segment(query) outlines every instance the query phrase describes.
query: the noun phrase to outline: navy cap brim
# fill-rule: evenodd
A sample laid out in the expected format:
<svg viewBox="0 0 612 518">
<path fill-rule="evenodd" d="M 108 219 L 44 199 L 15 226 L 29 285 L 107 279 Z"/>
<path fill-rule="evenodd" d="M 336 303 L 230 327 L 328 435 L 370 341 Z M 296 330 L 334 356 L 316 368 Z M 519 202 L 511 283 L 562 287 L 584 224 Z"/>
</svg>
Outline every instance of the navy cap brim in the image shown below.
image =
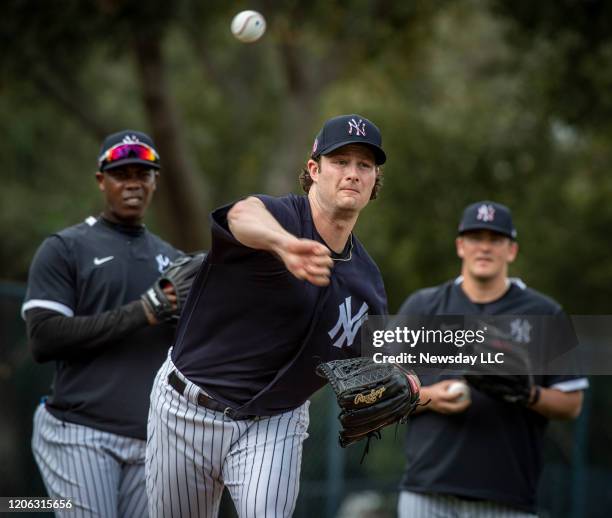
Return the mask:
<svg viewBox="0 0 612 518">
<path fill-rule="evenodd" d="M 134 158 L 124 158 L 126 159 L 119 160 L 115 162 L 112 162 L 100 168 L 100 171 L 103 172 L 117 168 L 126 165 L 141 165 L 145 166 L 149 168 L 158 170 L 160 169 L 160 165 L 156 163 Z"/>
<path fill-rule="evenodd" d="M 516 230 L 510 233 L 504 228 L 495 225 L 487 224 L 473 224 L 458 228 L 458 234 L 460 235 L 466 232 L 476 230 L 488 230 L 505 236 L 511 239 L 516 239 L 517 235 Z"/>
<path fill-rule="evenodd" d="M 375 161 L 376 165 L 383 165 L 386 161 L 386 155 L 384 151 L 379 147 L 373 144 L 366 142 L 359 138 L 355 138 L 353 139 L 348 139 L 338 143 L 335 143 L 324 149 L 319 150 L 316 155 L 312 155 L 314 157 L 322 155 L 326 155 L 339 148 L 349 144 L 360 144 L 371 148 L 374 153 L 375 157 Z"/>
</svg>

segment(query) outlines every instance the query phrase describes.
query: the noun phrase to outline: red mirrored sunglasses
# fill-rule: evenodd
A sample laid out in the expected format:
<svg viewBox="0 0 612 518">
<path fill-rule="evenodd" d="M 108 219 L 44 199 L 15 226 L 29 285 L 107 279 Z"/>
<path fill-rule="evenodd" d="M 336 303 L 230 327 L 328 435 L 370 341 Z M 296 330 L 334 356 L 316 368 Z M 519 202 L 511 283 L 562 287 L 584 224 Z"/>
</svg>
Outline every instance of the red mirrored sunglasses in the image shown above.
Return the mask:
<svg viewBox="0 0 612 518">
<path fill-rule="evenodd" d="M 129 158 L 133 158 L 138 159 L 156 164 L 159 164 L 159 156 L 153 148 L 143 143 L 130 143 L 128 144 L 122 143 L 108 149 L 99 157 L 98 162 L 100 168 L 105 165 L 121 160 Z"/>
</svg>

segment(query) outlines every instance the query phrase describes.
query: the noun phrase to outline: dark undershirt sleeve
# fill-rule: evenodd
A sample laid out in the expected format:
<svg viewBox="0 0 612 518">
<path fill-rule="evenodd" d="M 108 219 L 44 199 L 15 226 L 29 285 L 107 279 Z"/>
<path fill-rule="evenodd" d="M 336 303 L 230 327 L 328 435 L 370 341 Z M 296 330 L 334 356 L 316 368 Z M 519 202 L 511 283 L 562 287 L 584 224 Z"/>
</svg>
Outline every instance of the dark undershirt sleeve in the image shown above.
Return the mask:
<svg viewBox="0 0 612 518">
<path fill-rule="evenodd" d="M 110 346 L 114 342 L 132 332 L 149 324 L 141 301 L 137 300 L 115 309 L 91 316 L 68 317 L 51 310 L 36 308 L 28 310 L 25 315 L 28 339 L 33 357 L 38 362 L 70 359 L 98 349 Z"/>
</svg>

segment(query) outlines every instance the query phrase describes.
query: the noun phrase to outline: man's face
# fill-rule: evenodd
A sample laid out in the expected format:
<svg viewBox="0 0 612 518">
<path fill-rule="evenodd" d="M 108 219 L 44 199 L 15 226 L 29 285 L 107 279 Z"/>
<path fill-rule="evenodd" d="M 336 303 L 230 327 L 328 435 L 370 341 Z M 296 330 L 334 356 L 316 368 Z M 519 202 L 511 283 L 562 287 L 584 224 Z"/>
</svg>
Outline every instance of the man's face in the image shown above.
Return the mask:
<svg viewBox="0 0 612 518">
<path fill-rule="evenodd" d="M 377 168 L 373 151 L 366 146 L 357 144 L 348 144 L 320 158 L 320 163 L 310 159 L 307 164 L 313 183 L 311 188 L 319 203 L 333 212 L 341 211 L 358 212 L 366 206 L 369 200 L 376 180 Z"/>
<path fill-rule="evenodd" d="M 157 171 L 140 165 L 127 165 L 108 170 L 104 172 L 97 172 L 96 177 L 100 189 L 105 195 L 106 206 L 104 213 L 107 218 L 112 221 L 129 224 L 140 223 L 156 189 Z"/>
<path fill-rule="evenodd" d="M 462 260 L 462 272 L 464 276 L 468 275 L 477 280 L 484 282 L 507 276 L 508 264 L 514 261 L 518 252 L 518 244 L 509 238 L 501 234 L 487 230 L 476 230 L 464 233 L 456 239 L 457 254 Z"/>
</svg>

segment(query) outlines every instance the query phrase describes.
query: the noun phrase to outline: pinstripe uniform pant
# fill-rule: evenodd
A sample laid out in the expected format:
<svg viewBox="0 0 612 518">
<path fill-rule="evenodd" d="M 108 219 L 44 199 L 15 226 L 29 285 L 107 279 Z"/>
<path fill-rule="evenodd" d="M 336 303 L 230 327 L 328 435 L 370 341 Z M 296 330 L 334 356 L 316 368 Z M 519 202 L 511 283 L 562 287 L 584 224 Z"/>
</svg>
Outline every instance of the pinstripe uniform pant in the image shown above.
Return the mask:
<svg viewBox="0 0 612 518">
<path fill-rule="evenodd" d="M 479 501 L 462 499 L 447 495 L 418 493 L 409 491 L 401 491 L 398 506 L 398 518 L 537 518 L 537 515 L 515 509 L 489 501 Z"/>
<path fill-rule="evenodd" d="M 65 516 L 71 518 L 147 518 L 144 465 L 146 444 L 143 440 L 127 437 L 56 419 L 41 403 L 35 412 L 32 445 L 33 452 L 49 496 L 53 498 L 71 499 L 74 508 L 64 511 L 56 511 L 56 516 Z"/>
<path fill-rule="evenodd" d="M 240 518 L 277 518 L 291 516 L 294 510 L 298 492 L 303 440 L 307 438 L 309 401 L 294 410 L 276 416 L 254 420 L 232 420 L 220 413 L 198 405 L 196 400 L 201 389 L 179 373 L 169 358 L 159 370 L 153 386 L 149 415 L 146 466 L 147 488 L 150 517 L 216 517 L 223 489 L 227 486 Z M 180 394 L 168 384 L 167 377 L 173 369 L 186 384 L 184 395 Z"/>
</svg>

